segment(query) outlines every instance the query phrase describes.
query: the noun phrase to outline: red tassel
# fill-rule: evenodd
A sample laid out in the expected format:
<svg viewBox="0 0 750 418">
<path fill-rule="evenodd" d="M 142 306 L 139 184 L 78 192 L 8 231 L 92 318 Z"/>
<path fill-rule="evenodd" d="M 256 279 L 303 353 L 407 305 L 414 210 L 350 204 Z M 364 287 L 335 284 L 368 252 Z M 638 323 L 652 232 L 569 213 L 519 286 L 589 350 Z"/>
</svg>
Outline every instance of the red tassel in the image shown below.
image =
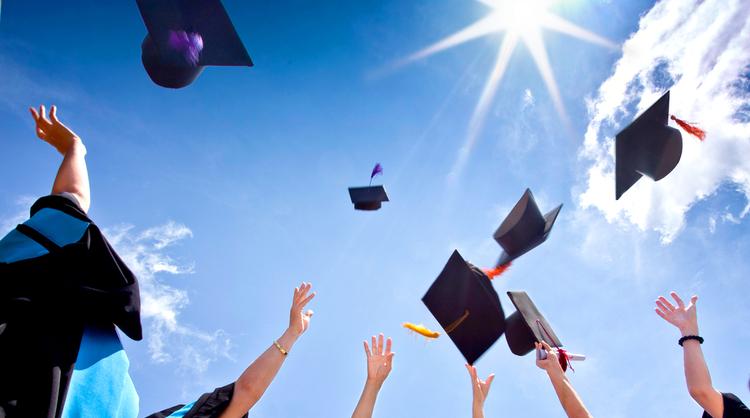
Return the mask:
<svg viewBox="0 0 750 418">
<path fill-rule="evenodd" d="M 671 118 L 674 121 L 684 130 L 688 133 L 696 137 L 701 141 L 705 140 L 706 132 L 694 124 L 691 124 L 672 115 Z"/>
<path fill-rule="evenodd" d="M 559 362 L 564 372 L 567 370 L 567 369 L 569 365 L 571 369 L 574 373 L 575 372 L 574 368 L 572 366 L 569 355 L 568 355 L 567 351 L 561 348 L 557 348 Z"/>
<path fill-rule="evenodd" d="M 485 270 L 484 269 L 485 274 L 489 277 L 490 280 L 492 280 L 496 277 L 502 274 L 511 266 L 512 262 L 509 262 L 493 269 Z"/>
</svg>

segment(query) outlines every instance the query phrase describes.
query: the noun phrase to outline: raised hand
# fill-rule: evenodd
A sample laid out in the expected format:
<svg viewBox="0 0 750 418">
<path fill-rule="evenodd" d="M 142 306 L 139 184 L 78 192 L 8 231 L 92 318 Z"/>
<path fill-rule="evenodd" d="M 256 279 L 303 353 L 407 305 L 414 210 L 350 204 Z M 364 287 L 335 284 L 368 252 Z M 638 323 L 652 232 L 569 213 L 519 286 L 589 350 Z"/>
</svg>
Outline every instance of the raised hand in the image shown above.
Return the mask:
<svg viewBox="0 0 750 418">
<path fill-rule="evenodd" d="M 65 155 L 75 143 L 81 143 L 79 137 L 70 129 L 58 120 L 56 113 L 56 106 L 50 107 L 49 119 L 47 118 L 45 106 L 41 105 L 38 110 L 33 107 L 29 109 L 36 125 L 36 133 L 39 138 L 50 144 L 58 150 L 61 154 Z"/>
<path fill-rule="evenodd" d="M 470 375 L 472 385 L 474 406 L 481 408 L 483 405 L 489 393 L 491 385 L 495 376 L 494 374 L 490 374 L 486 380 L 482 380 L 478 377 L 476 367 L 466 364 L 466 367 Z"/>
<path fill-rule="evenodd" d="M 312 310 L 303 311 L 305 307 L 314 297 L 316 293 L 314 292 L 308 294 L 313 284 L 303 282 L 299 287 L 295 288 L 294 293 L 292 306 L 290 311 L 289 330 L 298 336 L 305 332 L 308 328 L 313 314 Z"/>
<path fill-rule="evenodd" d="M 683 335 L 698 335 L 698 329 L 696 305 L 699 296 L 692 296 L 689 305 L 686 307 L 683 301 L 676 292 L 669 293 L 675 301 L 678 307 L 673 306 L 665 297 L 661 296 L 655 302 L 657 306 L 655 309 L 656 314 L 679 329 Z"/>
<path fill-rule="evenodd" d="M 546 351 L 546 358 L 542 359 L 540 358 L 541 356 L 537 355 L 536 364 L 538 368 L 545 370 L 549 374 L 564 374 L 564 371 L 561 366 L 559 360 L 557 351 L 553 349 L 545 342 L 535 342 L 535 347 L 537 352 L 541 350 Z"/>
<path fill-rule="evenodd" d="M 380 385 L 385 381 L 392 369 L 392 361 L 395 354 L 391 351 L 392 345 L 392 341 L 390 337 L 385 341 L 385 348 L 384 345 L 384 336 L 381 332 L 378 337 L 372 336 L 372 351 L 365 340 L 363 343 L 367 359 L 367 368 L 368 372 L 367 377 L 368 380 Z"/>
</svg>

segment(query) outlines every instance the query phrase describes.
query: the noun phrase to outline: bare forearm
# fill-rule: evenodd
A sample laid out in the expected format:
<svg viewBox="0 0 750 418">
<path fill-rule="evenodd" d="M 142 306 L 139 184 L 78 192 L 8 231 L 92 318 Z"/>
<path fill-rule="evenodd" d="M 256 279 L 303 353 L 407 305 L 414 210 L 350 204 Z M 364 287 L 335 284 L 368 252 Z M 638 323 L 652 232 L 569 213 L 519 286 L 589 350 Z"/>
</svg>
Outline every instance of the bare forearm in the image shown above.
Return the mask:
<svg viewBox="0 0 750 418">
<path fill-rule="evenodd" d="M 352 415 L 352 418 L 371 418 L 373 413 L 378 394 L 382 384 L 368 379 L 365 385 L 358 403 Z"/>
<path fill-rule="evenodd" d="M 592 417 L 575 391 L 565 374 L 549 373 L 549 376 L 559 400 L 564 410 L 569 418 L 592 418 Z"/>
<path fill-rule="evenodd" d="M 222 416 L 222 418 L 239 417 L 243 415 L 258 402 L 277 374 L 287 356 L 283 354 L 275 345 L 271 344 L 241 375 L 236 381 L 234 393 L 230 405 Z M 293 331 L 287 330 L 277 341 L 285 350 L 290 351 L 297 338 Z"/>
<path fill-rule="evenodd" d="M 90 206 L 90 190 L 89 179 L 86 162 L 85 161 L 86 149 L 80 139 L 75 139 L 72 146 L 68 149 L 58 170 L 52 189 L 52 193 L 57 194 L 65 192 L 75 195 L 79 202 L 83 210 L 87 212 Z"/>
<path fill-rule="evenodd" d="M 723 415 L 723 399 L 721 393 L 713 388 L 711 377 L 701 349 L 701 344 L 695 340 L 687 340 L 683 342 L 684 368 L 687 387 L 692 398 L 711 415 L 719 417 Z M 698 330 L 697 329 L 681 329 L 682 336 L 689 335 L 698 335 Z"/>
</svg>

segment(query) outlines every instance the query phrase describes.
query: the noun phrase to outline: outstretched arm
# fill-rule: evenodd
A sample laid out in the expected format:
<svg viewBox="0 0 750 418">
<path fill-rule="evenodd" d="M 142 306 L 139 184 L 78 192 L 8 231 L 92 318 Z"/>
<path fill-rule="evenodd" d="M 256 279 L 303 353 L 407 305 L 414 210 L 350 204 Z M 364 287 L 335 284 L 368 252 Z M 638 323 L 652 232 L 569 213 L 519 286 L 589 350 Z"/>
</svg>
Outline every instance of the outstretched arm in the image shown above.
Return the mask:
<svg viewBox="0 0 750 418">
<path fill-rule="evenodd" d="M 38 137 L 53 146 L 64 156 L 53 185 L 52 194 L 58 194 L 66 192 L 75 196 L 84 212 L 88 212 L 90 205 L 90 190 L 88 173 L 85 159 L 86 149 L 81 140 L 74 132 L 58 120 L 56 113 L 56 106 L 50 107 L 49 120 L 47 117 L 45 108 L 42 104 L 39 109 L 29 108 L 36 125 L 36 133 Z"/>
<path fill-rule="evenodd" d="M 701 345 L 698 341 L 690 339 L 683 342 L 684 370 L 688 390 L 692 398 L 707 412 L 714 418 L 723 418 L 724 408 L 722 393 L 713 388 L 709 371 L 702 352 Z M 656 300 L 655 312 L 666 321 L 678 328 L 682 336 L 699 336 L 696 306 L 698 296 L 692 296 L 690 303 L 687 307 L 677 293 L 670 292 L 678 307 L 673 306 L 665 297 L 661 296 Z"/>
<path fill-rule="evenodd" d="M 472 407 L 472 418 L 484 418 L 483 406 L 488 394 L 495 375 L 491 373 L 485 381 L 478 378 L 476 367 L 466 364 L 466 367 L 469 372 L 472 385 L 473 398 Z"/>
<path fill-rule="evenodd" d="M 308 302 L 314 298 L 315 292 L 308 294 L 312 285 L 308 283 L 303 283 L 294 290 L 293 302 L 290 313 L 289 326 L 279 339 L 269 346 L 266 351 L 247 368 L 236 381 L 233 395 L 229 405 L 219 418 L 238 418 L 244 415 L 257 403 L 271 383 L 281 367 L 297 338 L 305 332 L 309 326 L 310 320 L 313 314 L 311 310 L 302 312 Z"/>
<path fill-rule="evenodd" d="M 537 356 L 536 364 L 540 368 L 546 371 L 554 388 L 560 402 L 564 410 L 569 418 L 593 418 L 574 389 L 571 383 L 560 365 L 557 352 L 550 347 L 546 342 L 535 343 L 537 351 L 542 350 L 546 351 L 547 355 L 545 359 L 541 359 Z"/>
<path fill-rule="evenodd" d="M 367 360 L 367 379 L 362 393 L 358 403 L 352 415 L 352 418 L 371 418 L 373 413 L 378 393 L 389 374 L 392 369 L 392 361 L 395 354 L 391 351 L 392 345 L 392 341 L 390 337 L 386 340 L 384 349 L 384 336 L 381 332 L 378 337 L 372 336 L 371 342 L 372 346 L 372 351 L 365 340 L 363 343 Z"/>
</svg>

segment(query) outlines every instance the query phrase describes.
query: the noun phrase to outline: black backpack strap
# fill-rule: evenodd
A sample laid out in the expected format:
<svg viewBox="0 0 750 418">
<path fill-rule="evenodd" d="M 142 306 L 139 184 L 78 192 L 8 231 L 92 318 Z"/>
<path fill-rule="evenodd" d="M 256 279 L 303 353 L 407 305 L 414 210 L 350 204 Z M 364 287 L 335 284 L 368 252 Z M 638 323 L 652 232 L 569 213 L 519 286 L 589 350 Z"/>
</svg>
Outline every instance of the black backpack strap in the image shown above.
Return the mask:
<svg viewBox="0 0 750 418">
<path fill-rule="evenodd" d="M 24 224 L 20 224 L 16 226 L 16 230 L 39 244 L 49 251 L 50 253 L 58 251 L 62 248 L 61 247 L 30 226 Z"/>
</svg>

